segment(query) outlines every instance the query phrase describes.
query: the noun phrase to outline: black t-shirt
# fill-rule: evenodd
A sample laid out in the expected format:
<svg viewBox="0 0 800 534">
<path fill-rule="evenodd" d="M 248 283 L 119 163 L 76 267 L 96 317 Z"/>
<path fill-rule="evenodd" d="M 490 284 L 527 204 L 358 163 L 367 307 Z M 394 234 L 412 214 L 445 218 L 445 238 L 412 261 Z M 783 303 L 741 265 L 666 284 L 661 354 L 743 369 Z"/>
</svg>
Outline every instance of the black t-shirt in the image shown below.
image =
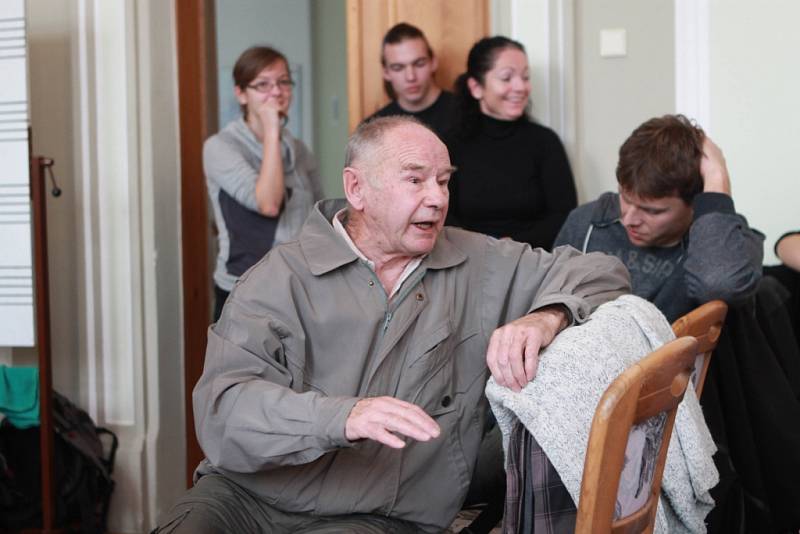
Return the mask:
<svg viewBox="0 0 800 534">
<path fill-rule="evenodd" d="M 442 90 L 439 96 L 432 105 L 418 112 L 413 112 L 407 111 L 400 107 L 396 100 L 393 101 L 370 116 L 367 120 L 378 117 L 382 117 L 394 115 L 403 115 L 412 116 L 429 126 L 441 137 L 451 128 L 455 115 L 455 98 L 452 93 Z"/>
</svg>

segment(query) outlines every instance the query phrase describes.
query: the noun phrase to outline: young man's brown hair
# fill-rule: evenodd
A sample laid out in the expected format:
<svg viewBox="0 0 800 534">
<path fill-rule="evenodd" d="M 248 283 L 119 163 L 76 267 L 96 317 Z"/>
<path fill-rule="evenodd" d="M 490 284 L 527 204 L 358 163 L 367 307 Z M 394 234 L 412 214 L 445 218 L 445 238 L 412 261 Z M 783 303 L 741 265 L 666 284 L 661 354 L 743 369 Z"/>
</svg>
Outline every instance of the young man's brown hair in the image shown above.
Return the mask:
<svg viewBox="0 0 800 534">
<path fill-rule="evenodd" d="M 433 59 L 434 55 L 433 51 L 427 39 L 422 31 L 417 27 L 407 23 L 401 22 L 390 28 L 384 36 L 381 47 L 381 63 L 383 67 L 387 67 L 384 52 L 386 45 L 397 44 L 409 39 L 421 39 L 424 43 L 426 47 L 429 59 Z M 384 80 L 383 84 L 386 92 L 390 99 L 395 100 L 397 96 L 389 81 Z"/>
<path fill-rule="evenodd" d="M 620 148 L 618 165 L 616 170 L 617 180 L 623 190 L 644 199 L 653 199 L 671 196 L 678 196 L 688 204 L 692 202 L 693 197 L 703 191 L 703 179 L 700 172 L 700 164 L 703 153 L 702 148 L 705 135 L 702 129 L 682 115 L 667 115 L 649 120 L 637 127 Z"/>
</svg>

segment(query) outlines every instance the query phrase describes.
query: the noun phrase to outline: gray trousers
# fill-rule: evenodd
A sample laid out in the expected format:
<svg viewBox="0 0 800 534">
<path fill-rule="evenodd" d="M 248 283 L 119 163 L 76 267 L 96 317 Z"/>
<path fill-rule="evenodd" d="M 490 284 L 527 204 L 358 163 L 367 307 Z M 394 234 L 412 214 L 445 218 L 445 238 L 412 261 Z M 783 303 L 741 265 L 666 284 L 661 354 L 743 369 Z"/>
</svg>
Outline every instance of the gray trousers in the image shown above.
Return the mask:
<svg viewBox="0 0 800 534">
<path fill-rule="evenodd" d="M 212 475 L 201 477 L 192 489 L 183 495 L 151 534 L 287 533 L 326 534 L 415 534 L 421 531 L 416 526 L 409 522 L 376 515 L 358 514 L 330 517 L 311 516 L 307 514 L 283 512 L 264 502 L 251 493 L 221 475 Z"/>
</svg>

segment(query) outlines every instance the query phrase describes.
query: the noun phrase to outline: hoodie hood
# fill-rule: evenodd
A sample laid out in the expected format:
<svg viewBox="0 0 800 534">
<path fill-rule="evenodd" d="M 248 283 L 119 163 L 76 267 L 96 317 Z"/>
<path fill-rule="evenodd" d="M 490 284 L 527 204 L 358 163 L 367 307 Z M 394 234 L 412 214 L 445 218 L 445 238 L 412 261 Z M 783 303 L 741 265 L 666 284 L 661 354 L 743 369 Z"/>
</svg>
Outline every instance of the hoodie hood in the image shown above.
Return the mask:
<svg viewBox="0 0 800 534">
<path fill-rule="evenodd" d="M 606 227 L 620 220 L 620 206 L 618 193 L 610 192 L 605 192 L 598 198 L 592 213 L 591 224 L 598 227 Z"/>
</svg>

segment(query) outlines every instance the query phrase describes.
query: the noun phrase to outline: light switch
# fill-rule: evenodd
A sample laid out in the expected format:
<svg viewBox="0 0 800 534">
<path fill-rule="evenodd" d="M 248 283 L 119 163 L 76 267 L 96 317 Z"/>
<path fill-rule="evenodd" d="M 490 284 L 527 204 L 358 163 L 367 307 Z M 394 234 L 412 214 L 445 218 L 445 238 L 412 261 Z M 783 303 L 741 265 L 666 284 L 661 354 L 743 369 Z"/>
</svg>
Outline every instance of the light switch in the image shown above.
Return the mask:
<svg viewBox="0 0 800 534">
<path fill-rule="evenodd" d="M 601 57 L 606 57 L 610 58 L 615 57 L 624 57 L 627 55 L 626 34 L 626 29 L 602 29 L 600 32 L 600 53 Z"/>
</svg>

